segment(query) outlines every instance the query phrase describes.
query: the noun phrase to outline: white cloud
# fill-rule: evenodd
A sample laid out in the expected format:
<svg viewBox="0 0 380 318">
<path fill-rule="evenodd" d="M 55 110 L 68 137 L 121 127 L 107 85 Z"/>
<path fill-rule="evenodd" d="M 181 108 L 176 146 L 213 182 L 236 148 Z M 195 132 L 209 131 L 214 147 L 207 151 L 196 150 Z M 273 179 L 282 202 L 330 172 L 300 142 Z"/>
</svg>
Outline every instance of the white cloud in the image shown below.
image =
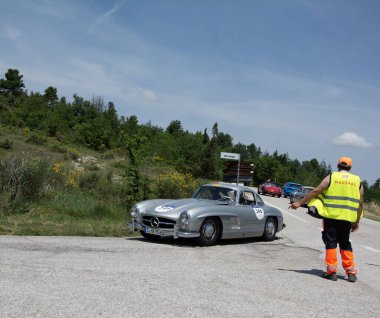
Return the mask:
<svg viewBox="0 0 380 318">
<path fill-rule="evenodd" d="M 360 148 L 372 148 L 375 146 L 374 145 L 368 142 L 357 134 L 353 132 L 345 132 L 339 136 L 335 137 L 332 141 L 333 144 L 337 145 L 353 147 Z"/>
<path fill-rule="evenodd" d="M 98 17 L 93 24 L 89 27 L 88 32 L 90 32 L 91 33 L 97 26 L 101 24 L 105 21 L 109 19 L 118 11 L 123 7 L 126 2 L 126 0 L 123 0 L 116 3 L 115 4 L 112 8 Z"/>
</svg>

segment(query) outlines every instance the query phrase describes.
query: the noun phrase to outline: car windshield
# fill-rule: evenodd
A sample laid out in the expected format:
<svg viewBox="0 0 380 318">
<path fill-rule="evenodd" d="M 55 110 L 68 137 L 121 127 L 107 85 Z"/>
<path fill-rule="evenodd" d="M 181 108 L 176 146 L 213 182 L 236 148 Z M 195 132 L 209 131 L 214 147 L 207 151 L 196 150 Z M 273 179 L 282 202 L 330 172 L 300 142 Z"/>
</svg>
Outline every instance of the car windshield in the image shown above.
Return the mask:
<svg viewBox="0 0 380 318">
<path fill-rule="evenodd" d="M 193 198 L 201 199 L 216 200 L 222 200 L 230 198 L 233 201 L 237 200 L 236 199 L 236 194 L 237 194 L 236 190 L 229 188 L 217 186 L 205 185 L 207 186 L 202 186 L 196 191 L 192 197 Z"/>
</svg>

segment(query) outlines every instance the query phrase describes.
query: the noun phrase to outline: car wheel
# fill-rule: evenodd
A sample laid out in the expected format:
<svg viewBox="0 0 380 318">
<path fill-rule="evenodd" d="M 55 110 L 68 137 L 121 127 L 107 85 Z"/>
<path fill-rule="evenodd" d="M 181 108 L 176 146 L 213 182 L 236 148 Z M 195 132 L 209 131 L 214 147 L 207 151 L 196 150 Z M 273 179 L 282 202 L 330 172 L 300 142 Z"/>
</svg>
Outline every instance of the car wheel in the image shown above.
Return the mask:
<svg viewBox="0 0 380 318">
<path fill-rule="evenodd" d="M 273 241 L 276 235 L 277 229 L 277 225 L 275 219 L 272 217 L 268 217 L 265 224 L 263 236 L 262 236 L 265 241 Z"/>
<path fill-rule="evenodd" d="M 153 241 L 153 240 L 157 240 L 161 237 L 156 235 L 150 234 L 145 233 L 143 230 L 142 230 L 140 230 L 140 233 L 145 239 Z"/>
<path fill-rule="evenodd" d="M 220 237 L 221 232 L 221 228 L 219 220 L 216 218 L 211 218 L 213 217 L 209 218 L 206 218 L 203 222 L 200 229 L 200 236 L 198 237 L 198 241 L 199 245 L 204 246 L 210 246 L 215 244 Z"/>
</svg>

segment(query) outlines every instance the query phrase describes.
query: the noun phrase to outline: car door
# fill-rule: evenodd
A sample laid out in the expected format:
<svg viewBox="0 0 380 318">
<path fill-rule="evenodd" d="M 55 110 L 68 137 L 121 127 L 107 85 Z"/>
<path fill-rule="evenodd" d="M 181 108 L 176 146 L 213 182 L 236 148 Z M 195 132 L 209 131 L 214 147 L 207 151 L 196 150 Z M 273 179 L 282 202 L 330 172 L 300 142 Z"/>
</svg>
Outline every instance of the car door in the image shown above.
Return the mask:
<svg viewBox="0 0 380 318">
<path fill-rule="evenodd" d="M 265 220 L 264 215 L 263 203 L 262 199 L 254 194 L 254 192 L 244 190 L 240 193 L 239 204 L 239 208 L 241 212 L 241 225 L 244 232 L 244 236 L 250 237 L 251 236 L 258 236 L 262 234 Z"/>
</svg>

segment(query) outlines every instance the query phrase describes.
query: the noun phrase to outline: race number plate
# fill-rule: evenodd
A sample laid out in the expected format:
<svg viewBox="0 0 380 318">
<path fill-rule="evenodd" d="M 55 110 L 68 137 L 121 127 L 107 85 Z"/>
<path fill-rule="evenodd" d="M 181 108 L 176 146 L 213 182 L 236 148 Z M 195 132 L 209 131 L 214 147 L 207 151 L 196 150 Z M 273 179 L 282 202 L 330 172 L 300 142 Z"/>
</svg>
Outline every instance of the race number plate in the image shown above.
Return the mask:
<svg viewBox="0 0 380 318">
<path fill-rule="evenodd" d="M 146 227 L 145 229 L 145 233 L 150 234 L 156 235 L 160 235 L 161 233 L 160 229 L 150 228 Z"/>
</svg>

